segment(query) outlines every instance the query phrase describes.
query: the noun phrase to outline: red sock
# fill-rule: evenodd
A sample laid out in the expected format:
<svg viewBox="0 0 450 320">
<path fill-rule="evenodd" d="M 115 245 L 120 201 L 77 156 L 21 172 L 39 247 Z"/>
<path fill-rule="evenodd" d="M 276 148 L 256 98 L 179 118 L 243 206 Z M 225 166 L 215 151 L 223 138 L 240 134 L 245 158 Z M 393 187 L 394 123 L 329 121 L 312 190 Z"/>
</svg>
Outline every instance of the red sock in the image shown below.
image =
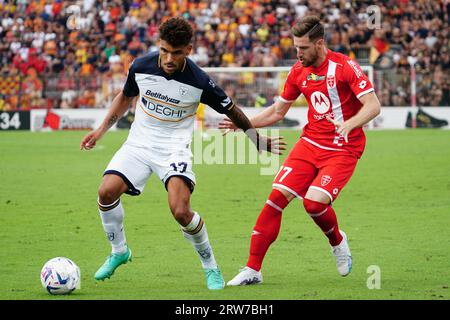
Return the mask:
<svg viewBox="0 0 450 320">
<path fill-rule="evenodd" d="M 261 269 L 262 262 L 269 247 L 276 239 L 280 229 L 283 209 L 287 206 L 289 202 L 283 194 L 279 190 L 273 189 L 257 220 L 252 233 L 250 247 L 250 253 L 247 266 L 257 271 Z"/>
<path fill-rule="evenodd" d="M 337 220 L 335 212 L 331 206 L 327 204 L 322 203 L 307 199 L 304 199 L 303 202 L 304 208 L 314 221 L 321 229 L 328 238 L 330 245 L 335 246 L 339 244 L 342 240 L 342 235 L 340 234 Z"/>
</svg>

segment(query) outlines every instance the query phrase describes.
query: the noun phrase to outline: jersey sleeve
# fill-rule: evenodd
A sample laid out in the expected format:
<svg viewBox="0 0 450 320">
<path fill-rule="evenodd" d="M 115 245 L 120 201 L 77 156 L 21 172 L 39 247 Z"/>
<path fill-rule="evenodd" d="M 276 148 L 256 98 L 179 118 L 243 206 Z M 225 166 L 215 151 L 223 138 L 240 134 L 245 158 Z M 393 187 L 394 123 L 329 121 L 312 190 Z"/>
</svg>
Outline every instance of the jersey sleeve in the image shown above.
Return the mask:
<svg viewBox="0 0 450 320">
<path fill-rule="evenodd" d="M 134 97 L 138 95 L 139 93 L 139 88 L 135 80 L 135 65 L 134 60 L 129 69 L 126 82 L 123 89 L 123 94 L 127 97 Z"/>
<path fill-rule="evenodd" d="M 362 70 L 358 63 L 353 60 L 349 59 L 344 62 L 343 68 L 343 73 L 344 79 L 348 84 L 351 90 L 356 96 L 358 99 L 365 94 L 374 91 L 373 85 L 372 84 L 365 73 Z"/>
<path fill-rule="evenodd" d="M 202 94 L 200 98 L 200 102 L 205 104 L 209 106 L 219 113 L 223 114 L 233 107 L 233 103 L 230 97 L 225 93 L 223 89 L 218 86 L 214 81 L 207 76 L 206 82 L 204 86 L 203 85 L 203 90 Z"/>
<path fill-rule="evenodd" d="M 297 84 L 297 73 L 293 70 L 295 69 L 291 69 L 285 82 L 283 90 L 279 98 L 281 101 L 287 103 L 295 101 L 300 95 L 301 91 Z"/>
</svg>

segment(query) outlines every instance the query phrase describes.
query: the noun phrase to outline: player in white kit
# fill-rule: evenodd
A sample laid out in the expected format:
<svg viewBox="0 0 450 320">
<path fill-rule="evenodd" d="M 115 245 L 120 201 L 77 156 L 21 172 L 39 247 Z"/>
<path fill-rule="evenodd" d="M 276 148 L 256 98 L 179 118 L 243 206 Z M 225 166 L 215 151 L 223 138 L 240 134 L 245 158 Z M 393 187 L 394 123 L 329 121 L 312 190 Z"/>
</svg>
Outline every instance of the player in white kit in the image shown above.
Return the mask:
<svg viewBox="0 0 450 320">
<path fill-rule="evenodd" d="M 123 193 L 138 195 L 142 192 L 149 177 L 154 172 L 164 184 L 167 190 L 169 206 L 174 217 L 181 226 L 182 233 L 193 245 L 199 256 L 206 275 L 207 287 L 212 290 L 224 288 L 224 281 L 216 261 L 209 241 L 205 223 L 198 213 L 192 210 L 189 203 L 195 184 L 195 176 L 192 170 L 192 154 L 190 149 L 195 115 L 199 103 L 201 102 L 226 115 L 234 122 L 237 127 L 243 129 L 260 150 L 278 153 L 284 149 L 284 142 L 278 138 L 269 138 L 261 136 L 254 130 L 249 120 L 224 92 L 193 62 L 187 58 L 192 48 L 193 30 L 189 23 L 181 18 L 171 18 L 159 27 L 160 51 L 137 58 L 131 65 L 123 91 L 116 96 L 108 113 L 100 127 L 86 135 L 81 142 L 80 149 L 91 150 L 105 132 L 117 122 L 127 110 L 133 98 L 137 97 L 135 118 L 126 141 L 113 157 L 106 169 L 98 193 L 98 207 L 103 226 L 112 247 L 112 253 L 94 275 L 96 280 L 103 280 L 111 276 L 117 267 L 130 261 L 132 255 L 126 241 L 123 224 L 124 212 L 120 198 Z"/>
</svg>

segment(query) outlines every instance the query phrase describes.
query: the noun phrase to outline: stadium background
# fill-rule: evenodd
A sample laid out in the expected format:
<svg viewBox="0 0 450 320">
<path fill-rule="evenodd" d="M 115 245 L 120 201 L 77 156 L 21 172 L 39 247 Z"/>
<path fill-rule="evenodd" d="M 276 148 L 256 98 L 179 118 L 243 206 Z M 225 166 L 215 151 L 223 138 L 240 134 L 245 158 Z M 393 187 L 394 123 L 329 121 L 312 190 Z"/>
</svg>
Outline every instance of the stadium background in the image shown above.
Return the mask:
<svg viewBox="0 0 450 320">
<path fill-rule="evenodd" d="M 0 137 L 0 214 L 0 219 L 6 231 L 0 235 L 5 250 L 0 251 L 0 278 L 2 299 L 49 299 L 40 286 L 38 274 L 43 262 L 56 255 L 68 256 L 80 265 L 82 272 L 82 289 L 73 299 L 428 299 L 450 299 L 448 288 L 450 252 L 448 232 L 450 154 L 449 131 L 434 130 L 369 131 L 367 151 L 351 183 L 335 205 L 354 240 L 355 271 L 346 283 L 339 280 L 325 243 L 306 215 L 298 214 L 299 207 L 288 207 L 280 237 L 267 260 L 266 286 L 243 291 L 227 289 L 218 295 L 208 295 L 200 272 L 193 271 L 181 279 L 184 286 L 179 286 L 179 268 L 194 268 L 198 262 L 168 214 L 164 191 L 155 178 L 150 182 L 149 193 L 138 199 L 125 198 L 129 235 L 137 252 L 136 263 L 128 265 L 109 282 L 99 285 L 92 280 L 91 274 L 102 259 L 106 246 L 95 206 L 96 187 L 105 164 L 126 137 L 126 130 L 108 134 L 97 149 L 87 155 L 76 150 L 83 132 L 55 132 L 50 135 L 26 132 L 1 132 Z M 272 1 L 62 1 L 0 0 L 0 129 L 31 129 L 30 111 L 36 111 L 48 129 L 61 129 L 61 115 L 105 112 L 115 94 L 122 88 L 128 66 L 135 57 L 155 49 L 158 25 L 170 16 L 181 15 L 190 20 L 196 29 L 194 48 L 191 58 L 203 67 L 267 67 L 292 65 L 296 58 L 288 29 L 292 23 L 306 14 L 319 14 L 325 21 L 328 47 L 352 56 L 362 65 L 373 69 L 374 84 L 386 115 L 392 110 L 409 110 L 414 101 L 422 113 L 422 126 L 450 128 L 445 120 L 430 117 L 428 110 L 449 120 L 449 23 L 450 1 L 388 1 L 308 0 Z M 227 281 L 244 262 L 248 248 L 248 233 L 270 188 L 271 176 L 259 176 L 256 166 L 199 166 L 195 169 L 200 181 L 192 204 L 202 209 Z M 232 77 L 218 73 L 217 80 L 238 103 L 254 111 L 270 104 L 280 88 L 271 81 L 283 74 L 242 72 Z M 376 264 L 382 268 L 382 290 L 368 290 L 366 267 Z M 368 28 L 368 7 L 375 4 L 382 16 L 379 28 Z M 411 92 L 411 68 L 407 57 L 415 57 L 416 95 Z M 299 131 L 283 131 L 291 147 Z M 87 128 L 96 124 L 76 118 L 76 128 Z M 212 190 L 223 190 L 230 198 L 219 197 Z M 299 100 L 297 111 L 305 112 L 304 101 Z M 154 216 L 139 214 L 150 209 Z M 143 283 L 141 274 L 149 275 Z M 260 81 L 269 85 L 255 86 Z M 87 234 L 97 235 L 93 241 Z"/>
<path fill-rule="evenodd" d="M 406 0 L 370 1 L 329 0 L 323 1 L 290 0 L 280 1 L 186 1 L 178 0 L 156 1 L 93 1 L 35 1 L 28 0 L 4 1 L 0 2 L 1 17 L 0 32 L 0 47 L 1 77 L 0 84 L 0 110 L 40 108 L 106 108 L 115 94 L 121 89 L 129 64 L 137 56 L 156 49 L 158 24 L 171 16 L 181 15 L 191 21 L 196 31 L 192 59 L 204 67 L 291 66 L 296 58 L 289 29 L 293 22 L 306 14 L 319 14 L 326 24 L 326 42 L 331 49 L 347 54 L 363 65 L 371 65 L 375 68 L 374 85 L 383 106 L 407 106 L 411 104 L 409 56 L 417 57 L 417 106 L 450 106 L 449 2 L 445 0 L 437 1 L 410 1 Z M 267 92 L 252 92 L 251 79 L 241 78 L 223 87 L 241 106 L 270 105 L 279 88 L 273 88 Z M 368 22 L 371 5 L 376 5 L 381 16 L 380 25 L 370 28 Z"/>
</svg>

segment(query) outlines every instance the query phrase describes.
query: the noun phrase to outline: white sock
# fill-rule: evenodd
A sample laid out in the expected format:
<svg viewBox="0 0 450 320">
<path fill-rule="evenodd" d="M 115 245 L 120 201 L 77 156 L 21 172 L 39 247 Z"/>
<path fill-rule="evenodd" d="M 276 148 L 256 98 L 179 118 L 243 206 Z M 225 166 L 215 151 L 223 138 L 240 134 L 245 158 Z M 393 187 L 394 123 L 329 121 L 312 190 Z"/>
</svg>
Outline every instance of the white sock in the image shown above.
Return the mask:
<svg viewBox="0 0 450 320">
<path fill-rule="evenodd" d="M 206 225 L 198 214 L 199 213 L 194 212 L 194 215 L 190 223 L 185 227 L 181 228 L 183 232 L 184 237 L 190 241 L 194 247 L 198 254 L 202 264 L 202 267 L 205 268 L 213 269 L 217 268 L 217 264 L 214 256 L 212 248 L 209 242 L 208 234 L 206 229 Z"/>
<path fill-rule="evenodd" d="M 112 247 L 112 253 L 123 253 L 127 251 L 126 241 L 123 224 L 124 216 L 124 210 L 121 203 L 120 199 L 119 199 L 111 204 L 106 205 L 99 203 L 99 213 L 103 224 L 103 228 Z"/>
</svg>

